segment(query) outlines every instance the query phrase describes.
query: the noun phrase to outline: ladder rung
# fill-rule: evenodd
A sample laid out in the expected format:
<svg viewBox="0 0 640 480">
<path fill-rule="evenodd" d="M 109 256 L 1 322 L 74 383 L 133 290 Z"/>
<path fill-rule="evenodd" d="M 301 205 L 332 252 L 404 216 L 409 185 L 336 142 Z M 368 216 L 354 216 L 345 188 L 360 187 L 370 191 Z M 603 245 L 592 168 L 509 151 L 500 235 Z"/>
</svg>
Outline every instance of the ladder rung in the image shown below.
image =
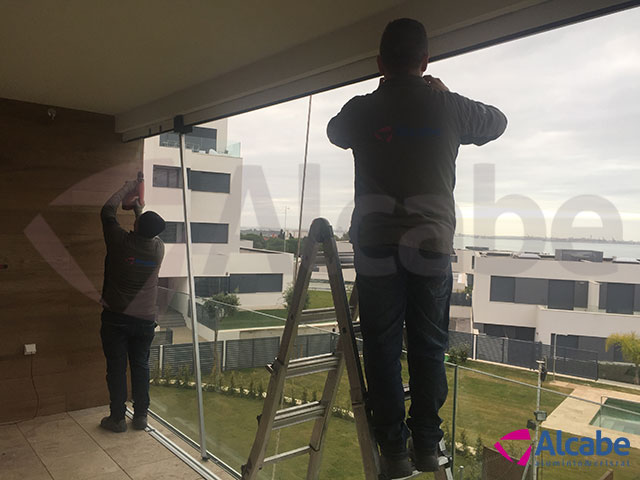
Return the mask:
<svg viewBox="0 0 640 480">
<path fill-rule="evenodd" d="M 404 477 L 400 480 L 404 480 L 411 479 L 422 475 L 425 473 L 420 471 L 414 470 L 413 473 L 406 477 Z"/>
<path fill-rule="evenodd" d="M 303 455 L 311 451 L 311 448 L 308 444 L 307 446 L 285 452 L 265 458 L 263 462 L 263 467 L 269 464 L 276 463 L 283 460 Z"/>
<path fill-rule="evenodd" d="M 318 401 L 312 402 L 287 408 L 276 412 L 274 419 L 272 429 L 277 429 L 293 425 L 320 418 L 325 414 L 325 406 Z"/>
<path fill-rule="evenodd" d="M 340 355 L 329 353 L 316 356 L 296 359 L 290 361 L 287 371 L 287 378 L 322 372 L 335 369 L 338 365 L 341 359 Z"/>
</svg>

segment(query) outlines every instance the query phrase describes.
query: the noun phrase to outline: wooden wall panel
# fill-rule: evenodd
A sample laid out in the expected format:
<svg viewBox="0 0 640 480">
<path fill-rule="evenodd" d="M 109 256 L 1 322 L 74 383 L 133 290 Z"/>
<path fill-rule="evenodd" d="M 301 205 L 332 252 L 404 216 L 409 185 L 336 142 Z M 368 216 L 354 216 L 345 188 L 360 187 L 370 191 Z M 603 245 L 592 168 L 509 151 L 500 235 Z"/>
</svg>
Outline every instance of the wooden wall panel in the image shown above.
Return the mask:
<svg viewBox="0 0 640 480">
<path fill-rule="evenodd" d="M 103 264 L 105 252 L 99 216 L 100 208 L 109 196 L 142 169 L 142 142 L 123 143 L 114 132 L 114 117 L 59 108 L 53 121 L 47 113 L 48 106 L 0 99 L 0 264 L 8 264 L 9 268 L 0 271 L 0 423 L 30 418 L 37 411 L 39 416 L 108 403 L 104 362 L 99 335 L 101 307 L 96 300 L 102 287 Z M 22 355 L 24 343 L 37 343 L 37 353 L 33 358 Z M 120 221 L 125 228 L 132 228 L 133 215 L 123 215 Z M 64 278 L 83 285 L 82 292 Z"/>
</svg>

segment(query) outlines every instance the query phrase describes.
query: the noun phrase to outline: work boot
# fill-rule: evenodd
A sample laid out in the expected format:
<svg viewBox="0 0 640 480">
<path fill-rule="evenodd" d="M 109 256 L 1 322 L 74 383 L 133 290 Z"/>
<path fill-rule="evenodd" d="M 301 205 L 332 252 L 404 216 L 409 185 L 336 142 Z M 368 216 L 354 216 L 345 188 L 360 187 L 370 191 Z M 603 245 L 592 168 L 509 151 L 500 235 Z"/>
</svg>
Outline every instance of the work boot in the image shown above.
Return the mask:
<svg viewBox="0 0 640 480">
<path fill-rule="evenodd" d="M 381 467 L 383 475 L 388 479 L 396 479 L 408 477 L 413 474 L 413 468 L 410 463 L 408 454 L 401 456 L 385 456 L 384 453 L 381 457 Z"/>
<path fill-rule="evenodd" d="M 126 422 L 124 418 L 120 420 L 116 420 L 110 416 L 101 419 L 100 426 L 105 429 L 118 433 L 127 432 L 127 427 Z"/>
<path fill-rule="evenodd" d="M 148 424 L 147 417 L 146 415 L 142 416 L 135 416 L 135 414 L 132 420 L 132 425 L 135 430 L 144 430 L 147 428 Z"/>
<path fill-rule="evenodd" d="M 409 454 L 417 470 L 423 472 L 435 472 L 439 470 L 439 464 L 437 447 L 430 448 L 418 447 L 415 446 L 411 437 L 408 444 Z"/>
</svg>

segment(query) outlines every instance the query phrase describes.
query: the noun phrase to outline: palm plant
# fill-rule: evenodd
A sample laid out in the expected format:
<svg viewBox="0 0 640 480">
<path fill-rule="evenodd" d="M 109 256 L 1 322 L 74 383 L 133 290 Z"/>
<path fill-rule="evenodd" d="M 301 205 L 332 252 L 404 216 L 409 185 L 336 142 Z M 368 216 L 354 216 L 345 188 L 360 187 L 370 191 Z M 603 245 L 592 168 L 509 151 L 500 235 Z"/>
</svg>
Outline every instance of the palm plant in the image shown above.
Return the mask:
<svg viewBox="0 0 640 480">
<path fill-rule="evenodd" d="M 640 337 L 634 332 L 621 334 L 621 333 L 612 334 L 607 338 L 606 345 L 607 352 L 611 346 L 619 346 L 623 357 L 625 361 L 635 364 L 635 384 L 640 384 Z"/>
</svg>

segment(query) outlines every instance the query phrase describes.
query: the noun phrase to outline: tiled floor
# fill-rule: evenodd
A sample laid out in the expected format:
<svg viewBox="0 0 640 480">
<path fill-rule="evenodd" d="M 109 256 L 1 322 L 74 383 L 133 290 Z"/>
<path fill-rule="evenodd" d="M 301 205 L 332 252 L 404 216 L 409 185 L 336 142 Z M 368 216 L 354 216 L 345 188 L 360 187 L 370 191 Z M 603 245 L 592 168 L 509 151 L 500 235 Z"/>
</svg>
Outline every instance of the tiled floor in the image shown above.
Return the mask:
<svg viewBox="0 0 640 480">
<path fill-rule="evenodd" d="M 107 410 L 104 406 L 90 409 L 41 417 L 15 424 L 0 426 L 0 479 L 5 480 L 167 480 L 196 480 L 202 477 L 146 432 L 129 428 L 127 432 L 118 434 L 101 429 L 98 425 L 101 418 Z M 195 457 L 197 452 L 191 452 Z"/>
</svg>

